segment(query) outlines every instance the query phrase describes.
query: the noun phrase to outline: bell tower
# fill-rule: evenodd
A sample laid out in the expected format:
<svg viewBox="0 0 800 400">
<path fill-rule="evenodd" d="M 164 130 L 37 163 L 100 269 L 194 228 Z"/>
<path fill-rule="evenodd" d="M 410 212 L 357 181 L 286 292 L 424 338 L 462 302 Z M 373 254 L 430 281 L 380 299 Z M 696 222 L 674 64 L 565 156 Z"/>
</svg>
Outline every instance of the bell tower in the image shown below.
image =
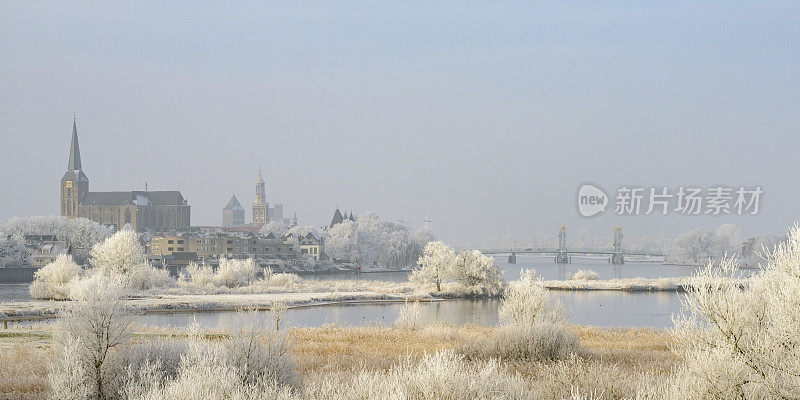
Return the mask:
<svg viewBox="0 0 800 400">
<path fill-rule="evenodd" d="M 68 164 L 68 168 L 61 180 L 60 189 L 60 203 L 61 215 L 71 218 L 78 218 L 78 207 L 89 189 L 89 180 L 82 170 L 76 123 L 76 116 L 73 116 L 73 127 Z"/>
<path fill-rule="evenodd" d="M 258 226 L 265 226 L 268 221 L 268 204 L 266 200 L 265 185 L 265 181 L 263 180 L 261 168 L 259 168 L 258 176 L 256 182 L 256 191 L 254 201 L 252 208 L 253 218 L 253 225 Z"/>
</svg>

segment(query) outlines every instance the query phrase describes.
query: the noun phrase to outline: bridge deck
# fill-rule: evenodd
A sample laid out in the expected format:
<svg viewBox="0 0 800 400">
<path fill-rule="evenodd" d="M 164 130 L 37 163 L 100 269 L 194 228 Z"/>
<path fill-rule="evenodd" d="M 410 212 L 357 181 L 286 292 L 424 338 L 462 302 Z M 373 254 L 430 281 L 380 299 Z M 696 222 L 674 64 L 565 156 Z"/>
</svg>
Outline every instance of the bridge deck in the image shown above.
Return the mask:
<svg viewBox="0 0 800 400">
<path fill-rule="evenodd" d="M 479 249 L 480 252 L 487 255 L 510 254 L 557 254 L 563 252 L 569 254 L 594 255 L 607 255 L 620 254 L 628 256 L 647 256 L 662 257 L 665 255 L 660 252 L 653 252 L 637 250 L 629 250 L 625 249 L 615 250 L 611 248 L 569 248 L 562 250 L 555 248 L 497 248 L 495 249 Z"/>
</svg>

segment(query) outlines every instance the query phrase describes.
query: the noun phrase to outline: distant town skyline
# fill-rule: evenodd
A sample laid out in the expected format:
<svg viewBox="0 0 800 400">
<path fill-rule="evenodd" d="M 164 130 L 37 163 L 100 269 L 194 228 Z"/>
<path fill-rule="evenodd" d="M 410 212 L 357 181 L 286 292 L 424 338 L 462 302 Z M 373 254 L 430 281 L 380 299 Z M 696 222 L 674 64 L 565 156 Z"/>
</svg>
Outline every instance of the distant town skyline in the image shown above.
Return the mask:
<svg viewBox="0 0 800 400">
<path fill-rule="evenodd" d="M 746 237 L 762 232 L 781 233 L 800 218 L 800 188 L 788 172 L 799 168 L 800 53 L 795 52 L 800 4 L 781 2 L 698 4 L 680 1 L 666 4 L 630 4 L 614 7 L 575 3 L 556 5 L 409 2 L 401 5 L 357 3 L 347 9 L 287 2 L 230 6 L 200 4 L 189 11 L 171 3 L 93 4 L 4 3 L 0 8 L 0 138 L 0 164 L 7 173 L 0 217 L 59 214 L 59 181 L 67 164 L 73 112 L 77 113 L 83 167 L 97 190 L 180 190 L 191 206 L 192 225 L 221 225 L 222 210 L 235 192 L 250 222 L 258 165 L 262 165 L 268 203 L 286 204 L 286 217 L 296 211 L 302 225 L 327 226 L 336 205 L 348 205 L 358 216 L 373 209 L 383 220 L 404 221 L 416 230 L 429 218 L 435 235 L 450 243 L 477 243 L 508 234 L 521 238 L 538 234 L 555 235 L 559 225 L 611 237 L 614 225 L 622 225 L 627 235 L 676 235 L 700 226 L 711 230 L 724 223 L 735 223 Z M 694 216 L 669 215 L 580 217 L 576 204 L 577 189 L 588 181 L 612 191 L 619 187 L 759 186 L 764 190 L 758 215 Z"/>
</svg>

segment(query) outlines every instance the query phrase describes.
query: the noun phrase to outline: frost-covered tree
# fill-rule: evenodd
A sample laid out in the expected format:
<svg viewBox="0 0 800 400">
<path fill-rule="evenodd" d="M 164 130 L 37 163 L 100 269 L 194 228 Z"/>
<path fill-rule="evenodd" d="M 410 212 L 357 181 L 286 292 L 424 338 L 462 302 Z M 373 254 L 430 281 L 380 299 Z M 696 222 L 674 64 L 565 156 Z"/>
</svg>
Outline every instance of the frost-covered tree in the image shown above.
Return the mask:
<svg viewBox="0 0 800 400">
<path fill-rule="evenodd" d="M 71 255 L 59 255 L 53 262 L 36 271 L 34 275 L 34 280 L 29 289 L 31 296 L 38 299 L 50 299 L 63 300 L 69 298 L 70 289 L 70 285 L 73 280 L 80 277 L 82 269 L 73 259 Z"/>
<path fill-rule="evenodd" d="M 422 229 L 417 230 L 414 235 L 414 239 L 419 246 L 424 249 L 425 245 L 430 242 L 438 240 L 430 229 L 420 228 Z"/>
<path fill-rule="evenodd" d="M 366 264 L 374 263 L 395 268 L 411 265 L 417 260 L 423 247 L 433 236 L 427 231 L 420 236 L 412 235 L 404 225 L 383 221 L 373 212 L 367 212 L 359 217 L 357 221 L 345 221 L 334 226 L 326 232 L 326 253 L 336 260 L 341 260 Z M 419 240 L 425 240 L 424 244 Z"/>
<path fill-rule="evenodd" d="M 782 243 L 768 256 L 762 273 L 754 277 L 744 286 L 737 279 L 739 262 L 734 258 L 724 258 L 720 263 L 708 263 L 689 286 L 684 301 L 685 314 L 677 318 L 675 334 L 678 344 L 676 350 L 686 363 L 682 376 L 685 380 L 676 386 L 687 391 L 684 397 L 703 399 L 800 399 L 800 290 L 800 229 L 796 226 L 790 230 L 787 242 Z"/>
<path fill-rule="evenodd" d="M 143 264 L 147 262 L 146 254 L 144 249 L 139 242 L 137 235 L 133 230 L 122 230 L 100 243 L 94 246 L 91 253 L 91 264 L 95 267 L 103 270 L 108 273 L 125 274 L 129 273 Z"/>
<path fill-rule="evenodd" d="M 327 239 L 325 245 L 325 251 L 329 256 L 335 260 L 340 260 L 354 262 L 360 261 L 360 254 L 357 228 L 355 222 L 347 220 L 334 226 L 327 231 Z"/>
<path fill-rule="evenodd" d="M 65 240 L 69 243 L 74 260 L 80 264 L 87 264 L 92 246 L 110 236 L 113 232 L 113 228 L 95 222 L 85 218 L 69 218 L 61 216 L 35 216 L 26 218 L 11 218 L 0 230 L 21 240 L 28 234 L 43 235 L 55 235 L 58 240 Z"/>
<path fill-rule="evenodd" d="M 673 243 L 670 249 L 669 258 L 672 262 L 696 264 L 706 263 L 710 259 L 717 257 L 719 246 L 714 234 L 710 232 L 697 228 L 687 233 L 680 235 Z"/>
<path fill-rule="evenodd" d="M 90 263 L 94 267 L 89 274 L 96 273 L 118 277 L 124 281 L 128 288 L 140 290 L 158 286 L 170 286 L 174 281 L 169 275 L 167 270 L 155 268 L 148 262 L 144 248 L 140 243 L 136 233 L 130 229 L 123 229 L 92 248 Z"/>
<path fill-rule="evenodd" d="M 476 289 L 485 294 L 498 294 L 504 286 L 505 280 L 503 279 L 502 272 L 495 262 L 493 258 L 484 255 L 478 250 L 462 251 L 456 256 L 451 266 L 450 275 L 456 282 L 467 288 L 474 290 Z"/>
<path fill-rule="evenodd" d="M 451 247 L 440 241 L 428 242 L 425 248 L 423 254 L 419 259 L 418 263 L 420 267 L 412 272 L 409 278 L 411 281 L 420 284 L 425 284 L 434 283 L 436 287 L 437 292 L 441 291 L 441 284 L 443 280 L 449 277 L 452 270 L 452 266 L 455 262 L 455 252 Z"/>
<path fill-rule="evenodd" d="M 106 277 L 105 281 L 97 278 L 93 289 L 85 291 L 85 297 L 71 306 L 59 319 L 60 329 L 54 338 L 54 347 L 60 356 L 56 359 L 49 377 L 55 398 L 72 399 L 102 399 L 113 398 L 116 390 L 114 383 L 124 371 L 113 367 L 109 361 L 114 350 L 126 344 L 130 339 L 132 319 L 126 311 L 119 295 L 124 290 L 118 281 Z"/>
<path fill-rule="evenodd" d="M 17 236 L 0 232 L 0 268 L 7 267 L 20 267 L 29 264 L 31 252 L 25 245 L 23 240 Z"/>
<path fill-rule="evenodd" d="M 717 244 L 716 254 L 718 258 L 719 256 L 730 255 L 738 254 L 740 251 L 742 241 L 740 231 L 736 225 L 730 224 L 722 224 L 715 232 L 715 237 Z"/>
</svg>

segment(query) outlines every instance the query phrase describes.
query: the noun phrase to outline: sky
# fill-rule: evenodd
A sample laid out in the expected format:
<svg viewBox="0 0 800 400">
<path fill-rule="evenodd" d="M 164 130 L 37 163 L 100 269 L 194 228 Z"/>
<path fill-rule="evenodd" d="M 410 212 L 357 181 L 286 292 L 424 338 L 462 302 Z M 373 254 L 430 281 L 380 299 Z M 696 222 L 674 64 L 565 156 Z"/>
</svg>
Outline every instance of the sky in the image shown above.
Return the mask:
<svg viewBox="0 0 800 400">
<path fill-rule="evenodd" d="M 724 223 L 735 223 L 745 235 L 782 232 L 800 217 L 800 50 L 800 3 L 790 1 L 506 2 L 369 1 L 289 2 L 69 2 L 2 2 L 0 8 L 0 163 L 4 183 L 0 195 L 0 220 L 21 216 L 58 214 L 58 182 L 66 170 L 73 112 L 77 114 L 83 168 L 93 190 L 180 190 L 192 206 L 192 225 L 220 225 L 222 209 L 234 192 L 250 215 L 257 169 L 262 166 L 269 203 L 283 203 L 287 213 L 296 212 L 302 225 L 328 225 L 336 205 L 359 214 L 372 210 L 388 221 L 403 221 L 417 229 L 427 217 L 436 236 L 453 243 L 479 243 L 509 234 L 519 238 L 556 232 L 559 225 L 608 236 L 620 224 L 628 235 L 676 235 L 698 227 L 713 229 Z M 612 209 L 588 219 L 577 212 L 576 190 L 586 181 L 606 189 L 612 198 L 617 187 L 760 186 L 763 191 L 758 215 L 617 215 Z"/>
</svg>

